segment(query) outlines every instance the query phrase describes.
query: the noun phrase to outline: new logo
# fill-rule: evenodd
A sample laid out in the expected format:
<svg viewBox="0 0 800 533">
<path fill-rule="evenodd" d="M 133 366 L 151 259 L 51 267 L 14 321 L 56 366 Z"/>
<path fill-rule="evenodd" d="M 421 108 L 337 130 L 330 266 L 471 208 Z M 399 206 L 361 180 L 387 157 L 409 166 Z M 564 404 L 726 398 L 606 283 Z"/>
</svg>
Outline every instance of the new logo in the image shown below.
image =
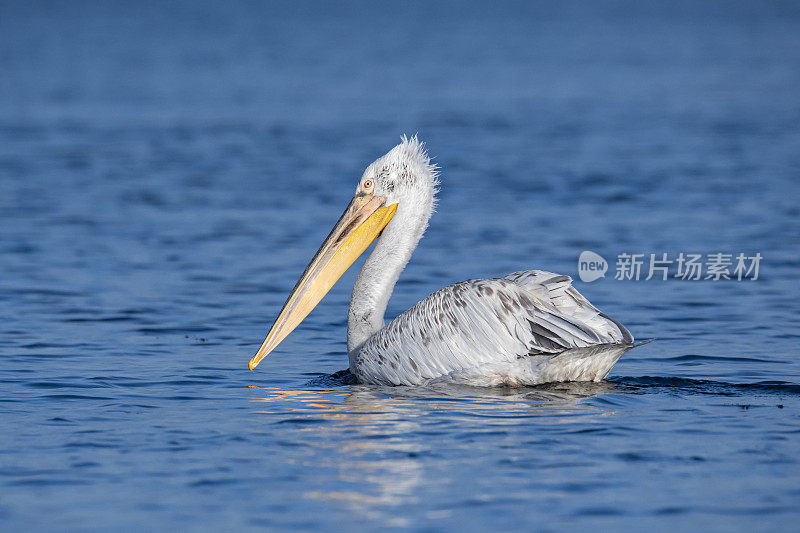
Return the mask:
<svg viewBox="0 0 800 533">
<path fill-rule="evenodd" d="M 592 282 L 600 278 L 605 277 L 605 274 L 608 269 L 608 263 L 602 256 L 592 251 L 582 251 L 579 257 L 578 264 L 578 273 L 582 282 Z"/>
</svg>

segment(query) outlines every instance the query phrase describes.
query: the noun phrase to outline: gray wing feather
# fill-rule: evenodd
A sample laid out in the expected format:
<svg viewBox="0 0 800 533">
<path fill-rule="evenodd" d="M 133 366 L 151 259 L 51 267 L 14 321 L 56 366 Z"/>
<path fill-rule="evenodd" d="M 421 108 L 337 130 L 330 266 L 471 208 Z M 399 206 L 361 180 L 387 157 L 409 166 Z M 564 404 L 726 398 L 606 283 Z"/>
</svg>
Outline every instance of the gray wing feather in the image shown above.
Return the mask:
<svg viewBox="0 0 800 533">
<path fill-rule="evenodd" d="M 418 384 L 425 380 L 486 365 L 507 364 L 522 357 L 557 354 L 566 350 L 604 344 L 630 344 L 634 340 L 626 328 L 600 311 L 590 303 L 572 286 L 570 277 L 537 270 L 512 273 L 503 278 L 467 280 L 444 288 L 427 297 L 399 316 L 367 341 L 355 356 L 355 372 L 360 379 L 373 383 Z"/>
</svg>

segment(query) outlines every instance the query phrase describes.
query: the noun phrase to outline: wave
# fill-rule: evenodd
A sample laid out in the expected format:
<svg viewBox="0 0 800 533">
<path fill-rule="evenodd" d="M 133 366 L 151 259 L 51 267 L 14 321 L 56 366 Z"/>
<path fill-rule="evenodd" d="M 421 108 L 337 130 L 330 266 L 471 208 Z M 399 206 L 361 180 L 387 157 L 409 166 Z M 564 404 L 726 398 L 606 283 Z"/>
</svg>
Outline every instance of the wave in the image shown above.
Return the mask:
<svg viewBox="0 0 800 533">
<path fill-rule="evenodd" d="M 720 381 L 664 376 L 625 376 L 609 379 L 599 383 L 581 382 L 552 383 L 531 387 L 502 387 L 498 389 L 512 389 L 518 391 L 543 392 L 558 388 L 566 387 L 597 386 L 597 393 L 638 393 L 657 392 L 667 389 L 677 392 L 726 396 L 730 396 L 757 393 L 783 395 L 800 395 L 800 384 L 784 381 L 773 380 L 750 383 L 735 383 Z M 307 382 L 303 387 L 312 388 L 337 388 L 355 385 L 362 387 L 371 387 L 366 385 L 359 385 L 354 375 L 347 370 L 342 370 L 329 375 L 321 375 Z M 409 389 L 410 387 L 376 387 L 386 392 Z"/>
<path fill-rule="evenodd" d="M 702 394 L 723 395 L 738 395 L 756 392 L 763 393 L 800 395 L 800 384 L 790 382 L 773 380 L 750 383 L 733 383 L 721 381 L 661 376 L 616 377 L 609 381 L 619 386 L 624 390 L 635 391 L 647 391 L 651 389 L 662 389 L 666 388 L 675 390 Z"/>
</svg>

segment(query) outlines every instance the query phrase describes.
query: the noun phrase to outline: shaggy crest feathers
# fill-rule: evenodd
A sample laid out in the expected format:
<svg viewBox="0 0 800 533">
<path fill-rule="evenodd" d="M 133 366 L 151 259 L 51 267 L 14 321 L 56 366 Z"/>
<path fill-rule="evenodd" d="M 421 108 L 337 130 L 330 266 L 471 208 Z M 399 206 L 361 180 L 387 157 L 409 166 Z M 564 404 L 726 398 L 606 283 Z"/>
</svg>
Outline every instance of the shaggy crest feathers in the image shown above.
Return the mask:
<svg viewBox="0 0 800 533">
<path fill-rule="evenodd" d="M 394 148 L 390 153 L 397 151 L 405 155 L 405 159 L 418 165 L 423 174 L 430 177 L 437 192 L 440 184 L 439 178 L 440 174 L 438 165 L 433 163 L 428 153 L 424 142 L 419 140 L 416 134 L 409 138 L 405 135 L 401 135 L 401 143 Z"/>
<path fill-rule="evenodd" d="M 433 194 L 431 208 L 435 209 L 437 202 L 436 196 L 439 191 L 440 179 L 440 168 L 432 162 L 423 142 L 418 139 L 417 134 L 410 137 L 403 135 L 400 143 L 383 156 L 372 163 L 364 172 L 364 178 L 373 176 L 380 190 L 376 190 L 376 194 L 382 194 L 386 193 L 390 196 L 395 187 L 412 188 L 420 190 L 432 190 Z"/>
<path fill-rule="evenodd" d="M 437 195 L 440 189 L 440 167 L 431 161 L 424 142 L 419 140 L 416 134 L 409 138 L 405 135 L 401 136 L 401 143 L 395 149 L 404 154 L 406 159 L 418 166 L 419 173 L 418 176 L 425 176 L 430 179 L 433 190 L 433 206 L 434 210 L 438 201 Z"/>
</svg>

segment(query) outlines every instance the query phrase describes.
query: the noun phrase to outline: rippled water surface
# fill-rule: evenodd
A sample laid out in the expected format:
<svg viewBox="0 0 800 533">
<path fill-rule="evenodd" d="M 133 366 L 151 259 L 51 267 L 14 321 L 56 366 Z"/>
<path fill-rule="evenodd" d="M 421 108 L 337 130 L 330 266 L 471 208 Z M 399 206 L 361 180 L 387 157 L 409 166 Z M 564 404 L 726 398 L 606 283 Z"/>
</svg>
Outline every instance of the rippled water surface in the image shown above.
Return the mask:
<svg viewBox="0 0 800 533">
<path fill-rule="evenodd" d="M 146 528 L 197 529 L 383 527 L 502 529 L 794 530 L 800 517 L 800 294 L 800 97 L 800 14 L 795 3 L 609 3 L 603 6 L 508 4 L 346 4 L 327 14 L 321 5 L 220 3 L 2 3 L 0 7 L 0 384 L 0 526 L 3 530 Z M 396 143 L 401 133 L 419 132 L 444 174 L 439 211 L 395 290 L 387 315 L 392 317 L 446 283 L 539 267 L 577 277 L 577 256 L 592 249 L 612 263 L 606 279 L 575 285 L 594 303 L 629 327 L 636 337 L 658 339 L 625 355 L 604 383 L 489 390 L 469 387 L 381 388 L 352 384 L 345 374 L 345 317 L 358 262 L 303 324 L 252 374 L 246 367 L 295 280 L 346 204 L 364 167 Z M 615 281 L 613 264 L 618 253 L 676 253 L 762 253 L 758 281 Z"/>
</svg>

